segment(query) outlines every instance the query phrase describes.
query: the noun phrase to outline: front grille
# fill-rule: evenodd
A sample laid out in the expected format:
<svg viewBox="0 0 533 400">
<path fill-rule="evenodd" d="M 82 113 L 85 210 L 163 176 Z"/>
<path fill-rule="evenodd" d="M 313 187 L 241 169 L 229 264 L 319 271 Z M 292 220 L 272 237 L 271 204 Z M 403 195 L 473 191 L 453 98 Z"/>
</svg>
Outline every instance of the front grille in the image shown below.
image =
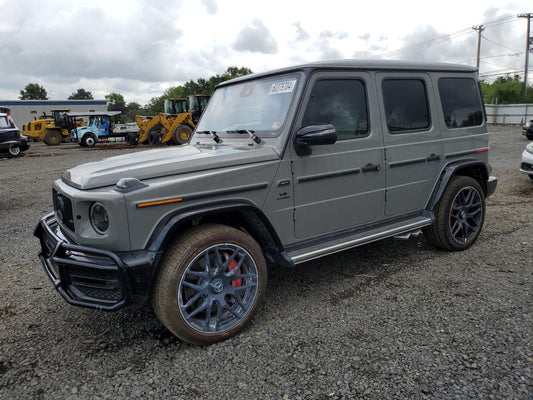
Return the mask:
<svg viewBox="0 0 533 400">
<path fill-rule="evenodd" d="M 71 199 L 64 195 L 60 193 L 55 189 L 53 189 L 53 202 L 54 210 L 59 221 L 61 221 L 67 228 L 73 232 L 75 231 L 73 215 L 72 204 Z"/>
</svg>

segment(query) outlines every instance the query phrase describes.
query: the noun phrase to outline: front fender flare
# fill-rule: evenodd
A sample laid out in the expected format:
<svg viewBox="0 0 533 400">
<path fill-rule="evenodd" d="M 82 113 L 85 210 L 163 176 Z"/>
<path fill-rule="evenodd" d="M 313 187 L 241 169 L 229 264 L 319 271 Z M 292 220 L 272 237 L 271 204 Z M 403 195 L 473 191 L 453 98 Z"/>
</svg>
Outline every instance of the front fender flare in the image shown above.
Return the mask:
<svg viewBox="0 0 533 400">
<path fill-rule="evenodd" d="M 180 229 L 180 227 L 190 224 L 194 220 L 206 219 L 232 214 L 238 214 L 245 223 L 245 228 L 259 243 L 266 255 L 271 257 L 276 263 L 283 264 L 287 261 L 279 255 L 283 252 L 283 246 L 275 230 L 263 212 L 252 203 L 244 200 L 236 200 L 220 203 L 214 203 L 181 210 L 161 221 L 154 230 L 147 244 L 146 250 L 154 252 L 161 252 Z"/>
</svg>

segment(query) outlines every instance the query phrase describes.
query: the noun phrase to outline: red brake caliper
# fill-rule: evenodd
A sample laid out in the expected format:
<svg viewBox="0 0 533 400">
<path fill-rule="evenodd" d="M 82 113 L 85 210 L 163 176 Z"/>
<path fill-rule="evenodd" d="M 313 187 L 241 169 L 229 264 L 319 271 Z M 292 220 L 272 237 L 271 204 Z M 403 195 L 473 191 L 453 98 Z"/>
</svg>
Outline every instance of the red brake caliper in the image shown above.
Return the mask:
<svg viewBox="0 0 533 400">
<path fill-rule="evenodd" d="M 232 281 L 232 286 L 234 287 L 238 287 L 242 286 L 242 278 L 240 278 Z M 230 270 L 233 271 L 236 267 L 238 263 L 234 258 L 230 263 L 229 266 Z M 227 253 L 225 253 L 225 256 L 228 258 L 231 256 Z M 240 274 L 241 273 L 239 269 L 236 274 Z"/>
</svg>

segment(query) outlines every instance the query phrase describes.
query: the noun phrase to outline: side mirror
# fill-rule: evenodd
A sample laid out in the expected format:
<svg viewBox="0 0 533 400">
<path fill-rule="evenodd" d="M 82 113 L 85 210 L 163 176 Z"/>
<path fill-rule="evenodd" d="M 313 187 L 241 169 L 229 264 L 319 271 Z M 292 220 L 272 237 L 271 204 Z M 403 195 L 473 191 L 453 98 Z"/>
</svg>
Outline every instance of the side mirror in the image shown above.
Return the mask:
<svg viewBox="0 0 533 400">
<path fill-rule="evenodd" d="M 311 153 L 311 146 L 333 144 L 336 142 L 337 138 L 336 130 L 334 126 L 330 124 L 326 124 L 324 125 L 316 125 L 304 127 L 297 131 L 294 140 L 294 144 L 296 151 L 299 156 L 310 155 Z"/>
</svg>

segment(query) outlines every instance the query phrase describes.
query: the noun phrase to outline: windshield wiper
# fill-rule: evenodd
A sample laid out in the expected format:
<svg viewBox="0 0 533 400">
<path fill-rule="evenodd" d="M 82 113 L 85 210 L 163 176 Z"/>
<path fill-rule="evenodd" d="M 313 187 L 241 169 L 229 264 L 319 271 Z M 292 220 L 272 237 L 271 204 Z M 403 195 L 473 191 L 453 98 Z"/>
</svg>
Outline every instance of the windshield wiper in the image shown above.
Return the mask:
<svg viewBox="0 0 533 400">
<path fill-rule="evenodd" d="M 227 130 L 226 133 L 233 133 L 244 134 L 248 134 L 251 139 L 256 143 L 258 144 L 261 143 L 261 138 L 257 136 L 254 134 L 254 130 Z"/>
<path fill-rule="evenodd" d="M 221 142 L 221 140 L 217 134 L 216 135 L 216 131 L 212 131 L 206 130 L 204 131 L 197 131 L 197 133 L 204 134 L 212 135 L 213 139 L 217 144 Z"/>
</svg>

